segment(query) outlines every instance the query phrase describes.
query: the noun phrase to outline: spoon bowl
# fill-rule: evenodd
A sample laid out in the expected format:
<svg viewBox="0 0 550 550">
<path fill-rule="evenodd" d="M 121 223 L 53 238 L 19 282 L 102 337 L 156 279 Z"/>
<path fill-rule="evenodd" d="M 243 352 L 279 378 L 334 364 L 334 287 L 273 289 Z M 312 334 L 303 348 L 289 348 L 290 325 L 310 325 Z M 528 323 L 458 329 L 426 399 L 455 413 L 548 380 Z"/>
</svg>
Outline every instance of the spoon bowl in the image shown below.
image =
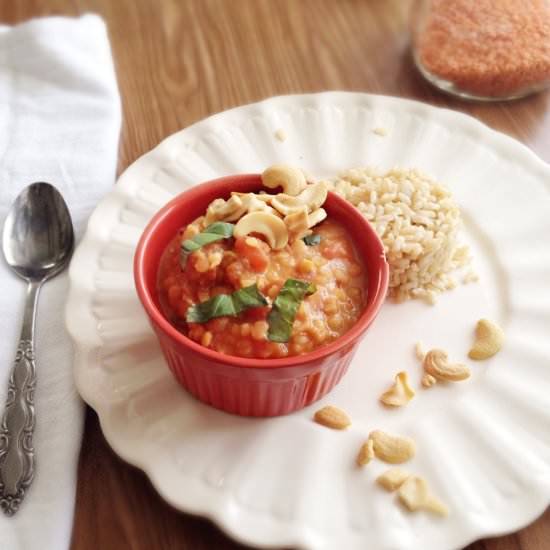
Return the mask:
<svg viewBox="0 0 550 550">
<path fill-rule="evenodd" d="M 13 271 L 26 280 L 45 280 L 54 276 L 63 269 L 70 258 L 74 244 L 74 234 L 71 218 L 65 202 L 59 192 L 50 183 L 38 182 L 30 185 L 23 190 L 16 199 L 5 221 L 3 235 L 3 251 L 6 261 Z"/>
<path fill-rule="evenodd" d="M 34 396 L 36 381 L 34 342 L 34 330 L 38 296 L 42 283 L 59 273 L 68 263 L 74 247 L 74 235 L 72 221 L 66 204 L 59 192 L 51 184 L 39 182 L 27 186 L 15 200 L 5 221 L 2 241 L 5 260 L 15 273 L 27 281 L 27 294 L 20 337 L 9 381 L 7 402 L 0 426 L 0 507 L 9 517 L 16 513 L 34 476 L 34 450 L 32 442 L 35 423 Z"/>
</svg>

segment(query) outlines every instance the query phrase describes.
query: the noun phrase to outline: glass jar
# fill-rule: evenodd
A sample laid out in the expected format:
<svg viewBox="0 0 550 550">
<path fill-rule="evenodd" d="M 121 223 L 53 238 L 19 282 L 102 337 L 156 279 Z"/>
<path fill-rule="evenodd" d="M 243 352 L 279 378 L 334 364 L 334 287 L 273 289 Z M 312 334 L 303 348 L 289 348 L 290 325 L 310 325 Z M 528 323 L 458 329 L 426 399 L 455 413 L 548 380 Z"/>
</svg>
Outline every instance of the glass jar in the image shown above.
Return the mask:
<svg viewBox="0 0 550 550">
<path fill-rule="evenodd" d="M 442 90 L 464 98 L 489 101 L 515 99 L 541 90 L 550 86 L 550 0 L 416 0 L 411 15 L 413 58 L 418 69 L 427 80 Z"/>
</svg>

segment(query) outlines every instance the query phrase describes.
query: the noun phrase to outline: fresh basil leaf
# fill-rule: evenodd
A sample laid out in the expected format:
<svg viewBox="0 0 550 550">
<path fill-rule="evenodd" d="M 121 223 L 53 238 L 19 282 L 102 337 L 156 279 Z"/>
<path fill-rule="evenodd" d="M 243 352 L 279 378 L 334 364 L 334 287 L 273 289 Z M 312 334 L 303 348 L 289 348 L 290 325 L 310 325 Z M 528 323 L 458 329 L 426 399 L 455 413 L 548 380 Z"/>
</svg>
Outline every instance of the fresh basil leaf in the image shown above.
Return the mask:
<svg viewBox="0 0 550 550">
<path fill-rule="evenodd" d="M 187 322 L 203 323 L 213 318 L 228 315 L 235 315 L 234 310 L 233 303 L 230 295 L 226 295 L 220 294 L 211 299 L 189 307 L 187 313 L 186 318 Z"/>
<path fill-rule="evenodd" d="M 268 306 L 268 301 L 260 292 L 256 284 L 254 284 L 247 287 L 244 287 L 232 293 L 232 298 L 237 315 L 244 310 L 256 307 Z"/>
<path fill-rule="evenodd" d="M 315 285 L 307 281 L 303 281 L 295 279 L 287 279 L 275 299 L 271 310 L 267 318 L 268 324 L 268 339 L 272 341 L 283 343 L 289 341 L 294 320 L 299 307 L 304 297 L 317 291 Z"/>
<path fill-rule="evenodd" d="M 180 255 L 180 263 L 182 267 L 185 267 L 188 256 L 193 252 L 206 245 L 225 238 L 230 238 L 233 234 L 234 224 L 223 222 L 214 222 L 208 226 L 200 233 L 196 235 L 191 239 L 184 240 L 181 244 Z"/>
<path fill-rule="evenodd" d="M 203 302 L 189 307 L 186 316 L 187 322 L 200 323 L 204 323 L 213 318 L 224 316 L 235 316 L 247 309 L 269 305 L 266 299 L 260 292 L 256 284 L 235 291 L 231 294 L 221 294 Z"/>
<path fill-rule="evenodd" d="M 319 234 L 312 234 L 306 236 L 302 239 L 307 246 L 312 246 L 317 245 L 320 243 L 321 239 L 321 235 Z"/>
</svg>

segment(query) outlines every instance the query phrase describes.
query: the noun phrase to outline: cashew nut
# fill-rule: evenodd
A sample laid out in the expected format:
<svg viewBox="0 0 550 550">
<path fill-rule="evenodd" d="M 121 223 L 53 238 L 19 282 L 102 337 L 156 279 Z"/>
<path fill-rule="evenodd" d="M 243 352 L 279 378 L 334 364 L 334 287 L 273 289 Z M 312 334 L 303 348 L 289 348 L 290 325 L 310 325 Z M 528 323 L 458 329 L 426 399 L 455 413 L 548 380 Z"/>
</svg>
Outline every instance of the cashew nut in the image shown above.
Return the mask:
<svg viewBox="0 0 550 550">
<path fill-rule="evenodd" d="M 370 432 L 369 437 L 373 442 L 374 454 L 380 459 L 388 463 L 395 464 L 403 463 L 411 459 L 416 454 L 416 445 L 414 441 L 407 437 L 391 435 L 380 430 Z"/>
<path fill-rule="evenodd" d="M 310 229 L 325 218 L 327 215 L 325 210 L 321 208 L 310 214 L 308 214 L 307 207 L 304 206 L 299 210 L 284 217 L 284 221 L 289 231 L 291 241 L 297 240 L 311 233 Z"/>
<path fill-rule="evenodd" d="M 247 206 L 248 212 L 261 211 L 268 212 L 274 215 L 278 214 L 274 209 L 269 206 L 267 202 L 258 198 L 258 195 L 250 194 L 250 197 L 248 201 Z"/>
<path fill-rule="evenodd" d="M 318 208 L 318 209 L 314 211 L 309 214 L 309 228 L 310 228 L 316 225 L 322 221 L 327 217 L 327 211 L 322 208 Z"/>
<path fill-rule="evenodd" d="M 279 215 L 274 209 L 270 207 L 268 203 L 270 199 L 263 199 L 261 195 L 250 193 L 242 194 L 232 193 L 233 196 L 238 196 L 242 203 L 248 213 L 259 211 L 268 212 L 275 215 Z M 268 197 L 270 195 L 265 195 Z"/>
<path fill-rule="evenodd" d="M 379 476 L 376 480 L 378 484 L 386 490 L 390 492 L 394 492 L 409 478 L 411 474 L 399 468 L 391 468 Z"/>
<path fill-rule="evenodd" d="M 429 488 L 427 482 L 422 478 L 418 476 L 410 476 L 401 486 L 398 494 L 400 500 L 409 511 L 416 511 L 420 510 L 428 498 L 429 492 Z"/>
<path fill-rule="evenodd" d="M 265 212 L 257 211 L 245 215 L 238 221 L 234 228 L 233 234 L 235 238 L 243 237 L 251 233 L 257 233 L 263 235 L 272 249 L 280 249 L 287 245 L 288 239 L 288 231 L 282 219 L 272 214 Z"/>
<path fill-rule="evenodd" d="M 445 381 L 460 381 L 469 378 L 471 373 L 468 367 L 463 364 L 450 364 L 447 353 L 440 349 L 433 349 L 428 351 L 424 359 L 423 364 L 424 372 L 434 377 L 435 379 Z"/>
<path fill-rule="evenodd" d="M 368 439 L 361 447 L 356 460 L 358 466 L 364 466 L 368 464 L 375 456 L 374 451 L 374 443 L 372 439 Z"/>
<path fill-rule="evenodd" d="M 182 239 L 183 240 L 191 239 L 198 234 L 208 225 L 206 222 L 205 216 L 201 216 L 196 219 L 189 225 L 188 225 L 183 234 Z"/>
<path fill-rule="evenodd" d="M 262 201 L 263 202 L 269 203 L 273 197 L 274 196 L 263 192 L 257 193 L 259 194 L 236 192 L 235 191 L 230 193 L 233 196 L 238 196 L 241 200 L 246 201 L 246 197 L 253 196 L 257 199 Z"/>
<path fill-rule="evenodd" d="M 282 214 L 285 216 L 296 212 L 300 210 L 305 206 L 308 208 L 308 212 L 312 212 L 320 208 L 325 201 L 328 193 L 326 182 L 321 181 L 309 185 L 295 197 L 288 194 L 281 193 L 274 196 L 271 201 L 271 205 Z"/>
<path fill-rule="evenodd" d="M 284 222 L 290 235 L 290 240 L 292 241 L 300 239 L 308 233 L 309 225 L 309 218 L 307 208 L 304 206 L 299 210 L 284 217 Z"/>
<path fill-rule="evenodd" d="M 238 220 L 246 212 L 247 208 L 239 196 L 233 194 L 228 201 L 221 199 L 216 199 L 208 206 L 206 216 L 206 223 L 209 224 L 215 221 L 225 221 L 229 222 Z"/>
<path fill-rule="evenodd" d="M 471 359 L 477 360 L 481 360 L 489 358 L 496 354 L 501 348 L 504 342 L 504 334 L 501 328 L 493 322 L 486 319 L 482 319 L 477 322 L 475 333 L 476 339 L 468 354 Z"/>
<path fill-rule="evenodd" d="M 211 202 L 207 209 L 205 217 L 205 221 L 206 225 L 208 225 L 214 222 L 219 220 L 218 214 L 219 210 L 224 208 L 226 201 L 220 198 L 218 198 Z"/>
<path fill-rule="evenodd" d="M 298 195 L 307 185 L 306 179 L 302 171 L 295 167 L 287 165 L 274 165 L 267 168 L 261 175 L 262 182 L 265 187 L 271 188 L 282 187 L 285 194 L 293 196 Z"/>
<path fill-rule="evenodd" d="M 415 393 L 414 389 L 408 384 L 408 376 L 406 372 L 399 372 L 395 377 L 395 381 L 394 385 L 381 395 L 380 400 L 382 403 L 388 406 L 397 407 L 405 405 L 414 397 Z"/>
<path fill-rule="evenodd" d="M 342 410 L 333 406 L 325 406 L 316 412 L 314 416 L 315 422 L 327 427 L 340 430 L 345 429 L 351 425 L 351 421 L 348 415 Z"/>
<path fill-rule="evenodd" d="M 418 476 L 410 476 L 404 482 L 399 489 L 398 495 L 401 502 L 408 510 L 413 512 L 421 510 L 426 510 L 444 516 L 448 514 L 448 509 L 444 504 L 431 494 L 427 482 L 422 478 Z"/>
</svg>

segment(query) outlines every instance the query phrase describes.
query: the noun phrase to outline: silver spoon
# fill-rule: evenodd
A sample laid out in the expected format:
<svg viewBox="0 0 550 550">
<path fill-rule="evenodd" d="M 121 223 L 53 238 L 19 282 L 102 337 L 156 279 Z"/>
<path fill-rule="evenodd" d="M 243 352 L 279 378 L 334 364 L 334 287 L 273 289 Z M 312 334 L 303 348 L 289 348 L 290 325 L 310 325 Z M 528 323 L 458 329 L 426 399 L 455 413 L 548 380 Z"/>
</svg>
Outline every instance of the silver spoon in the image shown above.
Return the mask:
<svg viewBox="0 0 550 550">
<path fill-rule="evenodd" d="M 20 338 L 9 381 L 7 402 L 0 426 L 0 507 L 9 516 L 16 513 L 34 475 L 34 450 L 32 441 L 35 422 L 34 409 L 34 393 L 36 382 L 35 369 L 34 332 L 38 295 L 43 282 L 59 273 L 66 265 L 71 256 L 74 245 L 73 225 L 67 206 L 59 192 L 51 184 L 39 182 L 31 184 L 22 191 L 13 204 L 4 224 L 3 239 L 3 251 L 7 263 L 15 273 L 28 282 L 27 295 Z"/>
</svg>

